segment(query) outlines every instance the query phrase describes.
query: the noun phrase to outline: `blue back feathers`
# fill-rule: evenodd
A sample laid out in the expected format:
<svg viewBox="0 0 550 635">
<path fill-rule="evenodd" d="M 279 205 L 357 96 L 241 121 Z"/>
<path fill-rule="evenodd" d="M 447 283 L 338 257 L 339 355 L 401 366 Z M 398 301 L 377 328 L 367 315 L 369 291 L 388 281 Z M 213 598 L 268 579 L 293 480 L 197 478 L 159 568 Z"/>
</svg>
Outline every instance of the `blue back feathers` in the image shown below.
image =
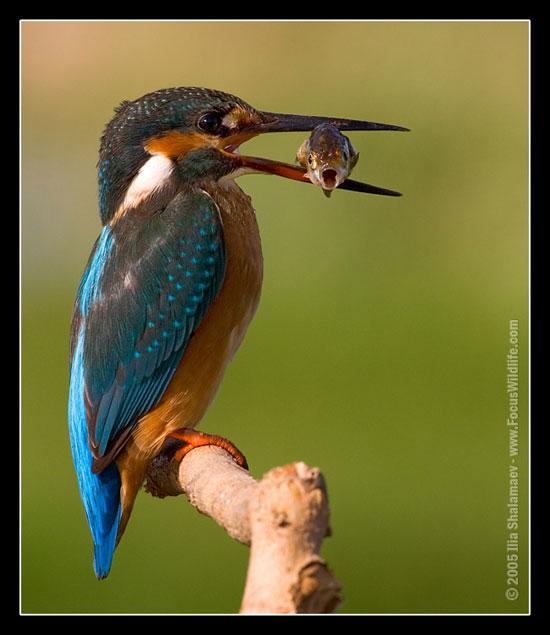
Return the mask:
<svg viewBox="0 0 550 635">
<path fill-rule="evenodd" d="M 69 424 L 72 451 L 80 489 L 94 541 L 94 565 L 98 577 L 107 576 L 116 542 L 120 513 L 120 478 L 114 459 L 138 420 L 160 400 L 184 353 L 190 339 L 222 285 L 225 268 L 225 257 L 222 228 L 217 207 L 209 195 L 201 192 L 178 194 L 166 208 L 146 218 L 130 213 L 112 226 L 105 225 L 81 282 L 73 316 L 71 380 L 69 406 Z"/>
</svg>

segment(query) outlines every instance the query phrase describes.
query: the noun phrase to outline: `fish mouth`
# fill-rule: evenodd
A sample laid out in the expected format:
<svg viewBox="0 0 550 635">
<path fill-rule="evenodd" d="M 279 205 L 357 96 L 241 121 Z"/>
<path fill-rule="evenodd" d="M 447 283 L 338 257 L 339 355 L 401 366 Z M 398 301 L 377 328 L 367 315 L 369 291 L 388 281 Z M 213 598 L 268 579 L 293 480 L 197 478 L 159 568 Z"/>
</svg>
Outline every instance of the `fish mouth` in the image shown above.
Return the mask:
<svg viewBox="0 0 550 635">
<path fill-rule="evenodd" d="M 323 184 L 323 189 L 328 189 L 330 190 L 335 188 L 339 183 L 339 176 L 336 170 L 332 169 L 326 169 L 322 171 L 321 180 Z"/>
<path fill-rule="evenodd" d="M 312 171 L 310 171 L 308 176 L 312 183 L 321 187 L 325 190 L 333 190 L 343 183 L 345 180 L 348 172 L 343 168 L 328 165 L 319 167 Z"/>
</svg>

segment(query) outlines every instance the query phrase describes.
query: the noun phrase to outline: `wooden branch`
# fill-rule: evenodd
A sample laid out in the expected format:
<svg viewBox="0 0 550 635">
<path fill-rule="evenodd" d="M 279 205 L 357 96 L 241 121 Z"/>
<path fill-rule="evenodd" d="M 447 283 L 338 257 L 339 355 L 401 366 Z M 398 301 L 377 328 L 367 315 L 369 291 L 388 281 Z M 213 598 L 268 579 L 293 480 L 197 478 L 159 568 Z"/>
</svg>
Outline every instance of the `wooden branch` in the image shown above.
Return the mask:
<svg viewBox="0 0 550 635">
<path fill-rule="evenodd" d="M 248 508 L 251 497 L 258 485 L 249 472 L 239 467 L 226 451 L 216 446 L 204 446 L 189 452 L 179 465 L 171 461 L 166 454 L 160 454 L 152 463 L 148 471 L 145 489 L 156 497 L 186 495 L 190 503 L 200 512 L 212 518 L 228 532 L 229 536 L 244 544 L 249 545 L 251 537 Z"/>
<path fill-rule="evenodd" d="M 174 496 L 184 493 L 195 508 L 222 526 L 232 538 L 251 547 L 247 578 L 240 613 L 331 613 L 339 604 L 341 587 L 319 554 L 322 541 L 329 533 L 329 514 L 326 487 L 323 477 L 319 470 L 300 462 L 271 469 L 259 482 L 253 479 L 248 472 L 238 466 L 225 450 L 212 446 L 197 448 L 188 453 L 179 465 L 170 460 L 169 453 L 162 453 L 154 459 L 148 471 L 145 489 L 155 497 Z"/>
</svg>

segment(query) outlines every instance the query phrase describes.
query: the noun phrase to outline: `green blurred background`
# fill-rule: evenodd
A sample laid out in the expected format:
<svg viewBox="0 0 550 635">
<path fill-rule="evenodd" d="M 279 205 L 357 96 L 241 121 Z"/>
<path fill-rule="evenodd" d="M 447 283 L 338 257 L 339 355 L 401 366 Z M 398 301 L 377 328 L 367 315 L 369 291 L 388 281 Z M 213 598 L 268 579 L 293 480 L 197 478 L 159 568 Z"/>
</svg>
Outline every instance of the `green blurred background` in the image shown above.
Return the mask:
<svg viewBox="0 0 550 635">
<path fill-rule="evenodd" d="M 521 612 L 528 607 L 527 459 L 528 145 L 528 23 L 253 23 L 152 23 L 22 23 L 23 250 L 22 611 L 52 613 L 237 613 L 245 578 L 248 552 L 181 498 L 160 500 L 141 493 L 107 581 L 96 582 L 92 569 L 91 543 L 72 468 L 66 418 L 69 319 L 75 290 L 99 228 L 95 169 L 99 138 L 117 103 L 162 87 L 200 85 L 235 93 L 262 110 L 370 119 L 411 127 L 411 133 L 349 133 L 361 157 L 353 177 L 404 192 L 401 200 L 338 191 L 328 200 L 319 189 L 268 176 L 248 176 L 238 181 L 254 200 L 263 239 L 265 278 L 260 309 L 201 429 L 227 435 L 245 452 L 257 477 L 273 466 L 300 459 L 322 468 L 329 486 L 333 532 L 322 552 L 342 583 L 345 597 L 340 613 Z M 508 319 L 520 319 L 522 450 L 520 599 L 506 601 L 505 525 L 507 496 L 506 365 Z M 248 143 L 244 152 L 290 161 L 305 133 L 261 137 Z"/>
</svg>

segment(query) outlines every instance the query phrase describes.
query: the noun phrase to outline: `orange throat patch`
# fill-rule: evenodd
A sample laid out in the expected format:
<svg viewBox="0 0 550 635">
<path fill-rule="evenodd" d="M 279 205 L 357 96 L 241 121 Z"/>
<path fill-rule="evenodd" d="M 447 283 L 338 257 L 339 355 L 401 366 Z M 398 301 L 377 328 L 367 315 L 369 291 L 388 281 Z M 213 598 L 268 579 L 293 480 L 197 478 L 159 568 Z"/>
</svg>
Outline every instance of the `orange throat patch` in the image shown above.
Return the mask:
<svg viewBox="0 0 550 635">
<path fill-rule="evenodd" d="M 208 137 L 196 132 L 192 132 L 185 134 L 175 130 L 171 130 L 162 136 L 154 138 L 147 142 L 144 147 L 152 155 L 163 155 L 172 159 L 177 159 L 182 157 L 191 151 L 204 146 L 210 145 L 210 141 Z"/>
</svg>

